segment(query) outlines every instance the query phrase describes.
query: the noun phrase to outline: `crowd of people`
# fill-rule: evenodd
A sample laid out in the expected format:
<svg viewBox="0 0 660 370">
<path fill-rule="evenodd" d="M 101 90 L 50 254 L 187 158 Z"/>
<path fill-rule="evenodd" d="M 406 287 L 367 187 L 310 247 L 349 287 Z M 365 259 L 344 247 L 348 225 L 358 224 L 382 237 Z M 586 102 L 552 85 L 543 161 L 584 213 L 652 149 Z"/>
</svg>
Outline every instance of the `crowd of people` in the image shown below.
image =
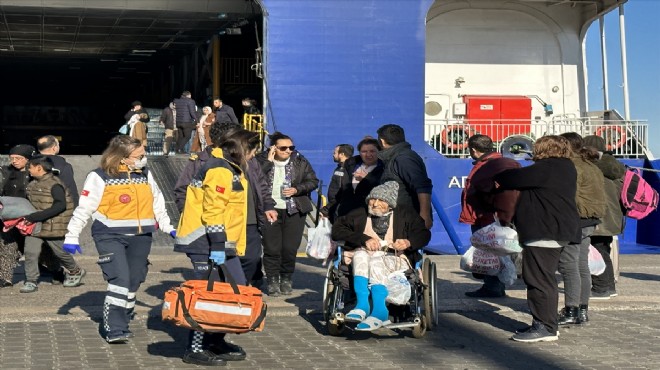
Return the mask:
<svg viewBox="0 0 660 370">
<path fill-rule="evenodd" d="M 80 234 L 91 217 L 92 237 L 99 255 L 98 263 L 108 284 L 103 309 L 103 336 L 108 343 L 126 343 L 133 335 L 129 328 L 139 287 L 146 277 L 153 233 L 158 229 L 174 237 L 174 250 L 188 255 L 195 279 L 206 279 L 214 265 L 225 265 L 237 284 L 262 286 L 269 296 L 292 295 L 297 251 L 302 240 L 307 216 L 313 209 L 310 195 L 320 183 L 310 162 L 297 150 L 293 137 L 274 131 L 263 151 L 259 134 L 243 129 L 231 108 L 217 99 L 199 115 L 188 91 L 164 109 L 160 119 L 165 127 L 165 154 L 172 150 L 182 154 L 195 131 L 192 153 L 173 190 L 180 216 L 178 225 L 173 225 L 166 211 L 164 198 L 146 162 L 144 123 L 150 119 L 137 100 L 124 118 L 130 123 L 130 134 L 115 136 L 104 151 L 98 168 L 89 173 L 80 192 L 75 185 L 72 168 L 59 153 L 59 142 L 52 135 L 37 139 L 38 150 L 24 143 L 10 149 L 10 164 L 0 170 L 0 196 L 24 200 L 23 212 L 13 220 L 4 219 L 5 225 L 15 225 L 2 235 L 0 246 L 0 287 L 11 287 L 19 255 L 25 256 L 25 277 L 21 293 L 36 293 L 41 271 L 52 270 L 53 281 L 61 281 L 64 287 L 80 287 L 86 274 L 72 256 L 81 251 Z M 473 232 L 496 221 L 516 228 L 523 251 L 521 256 L 512 255 L 526 284 L 532 324 L 513 334 L 513 340 L 528 342 L 557 340 L 558 325 L 587 323 L 589 299 L 606 299 L 616 295 L 609 251 L 613 236 L 621 233 L 623 216 L 616 197 L 624 167 L 605 151 L 605 144 L 601 137 L 568 133 L 541 137 L 535 143 L 531 165 L 525 167 L 497 153 L 490 137 L 476 134 L 468 139 L 469 154 L 475 161 L 463 191 L 460 221 L 470 225 Z M 357 322 L 357 330 L 371 331 L 389 324 L 385 282 L 388 274 L 404 266 L 414 266 L 431 237 L 433 222 L 431 202 L 432 184 L 423 161 L 406 140 L 404 129 L 389 123 L 377 129 L 376 137 L 366 136 L 355 146 L 341 143 L 334 148 L 333 159 L 337 163 L 321 215 L 332 221 L 332 238 L 343 243 L 346 261 L 352 261 L 352 285 L 357 301 L 345 320 Z M 203 365 L 219 365 L 246 358 L 245 350 L 227 341 L 224 334 L 191 331 L 183 361 Z M 485 281 L 479 290 L 465 293 L 470 297 L 493 298 L 505 296 L 504 284 L 495 277 L 475 275 Z M 608 266 L 605 274 L 592 278 L 587 267 L 587 252 L 591 243 L 602 253 Z M 556 270 L 563 274 L 566 306 L 559 312 Z M 254 113 L 253 102 L 246 98 L 244 108 Z"/>
</svg>

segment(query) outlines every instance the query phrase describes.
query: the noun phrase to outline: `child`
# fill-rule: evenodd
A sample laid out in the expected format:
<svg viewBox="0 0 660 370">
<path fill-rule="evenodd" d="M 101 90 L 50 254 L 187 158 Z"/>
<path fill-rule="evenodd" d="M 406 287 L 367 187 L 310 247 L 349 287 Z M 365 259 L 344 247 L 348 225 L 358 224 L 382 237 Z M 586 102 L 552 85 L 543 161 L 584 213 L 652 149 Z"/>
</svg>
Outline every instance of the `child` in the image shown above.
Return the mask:
<svg viewBox="0 0 660 370">
<path fill-rule="evenodd" d="M 20 290 L 21 293 L 32 293 L 38 290 L 37 284 L 39 277 L 39 271 L 38 262 L 42 244 L 46 242 L 68 272 L 63 287 L 79 287 L 86 271 L 79 267 L 71 255 L 63 250 L 64 237 L 67 231 L 67 226 L 73 212 L 73 202 L 70 194 L 59 178 L 52 173 L 53 163 L 51 159 L 46 156 L 39 156 L 32 157 L 28 163 L 28 169 L 33 180 L 27 185 L 27 196 L 31 203 L 38 211 L 24 217 L 30 223 L 42 222 L 41 230 L 25 239 L 25 266 L 26 282 Z"/>
</svg>

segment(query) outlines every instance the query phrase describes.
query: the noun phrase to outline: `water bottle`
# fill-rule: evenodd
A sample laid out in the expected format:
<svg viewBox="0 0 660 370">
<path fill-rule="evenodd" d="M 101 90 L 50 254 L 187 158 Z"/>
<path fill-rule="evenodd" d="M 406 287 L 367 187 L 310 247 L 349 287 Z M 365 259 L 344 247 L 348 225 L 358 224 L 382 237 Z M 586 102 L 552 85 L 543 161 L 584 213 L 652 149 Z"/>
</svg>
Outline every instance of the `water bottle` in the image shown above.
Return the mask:
<svg viewBox="0 0 660 370">
<path fill-rule="evenodd" d="M 287 180 L 283 182 L 281 186 L 281 197 L 286 200 L 290 199 L 289 198 L 289 197 L 284 195 L 284 190 L 290 188 L 291 186 L 291 185 L 290 181 Z"/>
</svg>

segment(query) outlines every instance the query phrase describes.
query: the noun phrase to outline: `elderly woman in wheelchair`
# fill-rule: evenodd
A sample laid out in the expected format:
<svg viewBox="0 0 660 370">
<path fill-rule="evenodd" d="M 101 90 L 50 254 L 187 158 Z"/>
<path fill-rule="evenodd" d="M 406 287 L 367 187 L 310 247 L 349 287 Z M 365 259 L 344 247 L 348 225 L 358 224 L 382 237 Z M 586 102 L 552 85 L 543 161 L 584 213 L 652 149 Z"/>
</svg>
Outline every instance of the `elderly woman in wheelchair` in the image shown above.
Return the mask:
<svg viewBox="0 0 660 370">
<path fill-rule="evenodd" d="M 367 207 L 354 210 L 336 220 L 332 230 L 332 239 L 343 241 L 344 251 L 352 251 L 353 285 L 357 300 L 356 306 L 345 317 L 346 321 L 359 322 L 355 330 L 371 331 L 390 324 L 386 300 L 388 293 L 386 282 L 390 273 L 414 266 L 422 257 L 417 251 L 428 244 L 432 233 L 425 227 L 424 221 L 412 207 L 404 206 L 397 206 L 398 183 L 390 181 L 374 188 L 366 198 Z M 371 295 L 371 305 L 369 300 Z"/>
</svg>

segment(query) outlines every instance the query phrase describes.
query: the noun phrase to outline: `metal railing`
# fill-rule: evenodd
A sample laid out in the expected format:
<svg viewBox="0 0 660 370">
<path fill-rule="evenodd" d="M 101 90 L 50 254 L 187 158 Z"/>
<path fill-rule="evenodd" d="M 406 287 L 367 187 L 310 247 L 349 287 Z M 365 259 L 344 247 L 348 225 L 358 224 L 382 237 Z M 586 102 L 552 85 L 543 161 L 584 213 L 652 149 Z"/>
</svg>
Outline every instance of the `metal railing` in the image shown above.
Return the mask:
<svg viewBox="0 0 660 370">
<path fill-rule="evenodd" d="M 550 121 L 540 120 L 516 120 L 512 119 L 490 120 L 435 120 L 426 122 L 424 130 L 424 139 L 435 149 L 445 156 L 455 158 L 468 158 L 467 141 L 469 137 L 475 134 L 482 134 L 490 136 L 496 144 L 498 151 L 516 149 L 531 150 L 536 139 L 546 135 L 556 135 L 568 132 L 575 132 L 584 137 L 590 135 L 596 135 L 605 139 L 607 150 L 612 152 L 615 157 L 635 158 L 646 157 L 651 158 L 651 154 L 648 149 L 648 124 L 644 121 L 631 121 L 607 120 L 589 118 L 567 117 Z"/>
</svg>

